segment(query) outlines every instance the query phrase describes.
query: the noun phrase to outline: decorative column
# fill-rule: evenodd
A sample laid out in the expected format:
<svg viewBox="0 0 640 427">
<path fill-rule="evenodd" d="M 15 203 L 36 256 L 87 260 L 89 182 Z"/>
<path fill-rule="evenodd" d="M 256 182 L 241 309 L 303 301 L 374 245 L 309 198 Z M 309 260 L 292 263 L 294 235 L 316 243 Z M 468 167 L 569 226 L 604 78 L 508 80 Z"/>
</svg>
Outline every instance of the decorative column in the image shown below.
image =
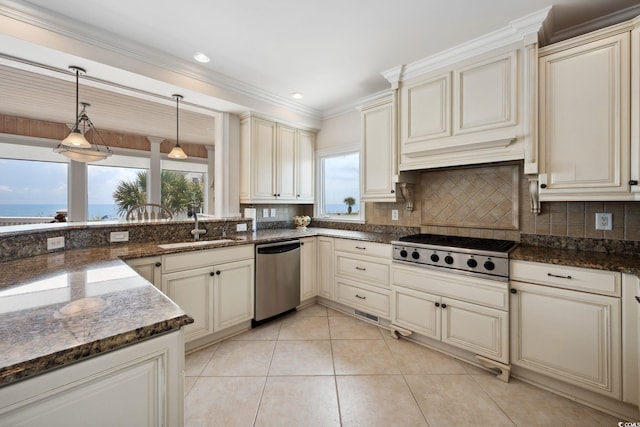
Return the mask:
<svg viewBox="0 0 640 427">
<path fill-rule="evenodd" d="M 147 191 L 147 203 L 161 204 L 161 160 L 160 145 L 165 138 L 151 136 L 147 136 L 147 138 L 150 143 L 150 165 L 148 175 L 146 193 Z"/>
<path fill-rule="evenodd" d="M 215 206 L 215 199 L 216 201 L 215 192 L 215 145 L 204 145 L 207 150 L 207 168 L 208 182 L 204 184 L 208 186 L 207 196 L 207 200 L 205 202 L 205 214 L 216 215 Z"/>
<path fill-rule="evenodd" d="M 88 217 L 88 185 L 87 164 L 82 162 L 70 161 L 68 172 L 68 221 L 73 222 L 78 222 L 87 221 Z"/>
</svg>

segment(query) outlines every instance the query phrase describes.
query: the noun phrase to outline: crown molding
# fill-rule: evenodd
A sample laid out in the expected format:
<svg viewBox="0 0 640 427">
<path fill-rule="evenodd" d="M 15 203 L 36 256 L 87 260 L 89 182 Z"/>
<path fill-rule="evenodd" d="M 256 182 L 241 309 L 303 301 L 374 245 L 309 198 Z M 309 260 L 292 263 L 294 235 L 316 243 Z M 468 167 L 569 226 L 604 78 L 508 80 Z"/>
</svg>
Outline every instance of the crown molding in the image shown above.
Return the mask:
<svg viewBox="0 0 640 427">
<path fill-rule="evenodd" d="M 149 65 L 236 93 L 245 96 L 291 110 L 305 116 L 315 119 L 322 119 L 322 111 L 290 100 L 257 87 L 211 70 L 204 70 L 187 61 L 151 48 L 137 44 L 111 33 L 97 31 L 92 27 L 81 21 L 73 20 L 56 13 L 46 12 L 41 8 L 12 0 L 4 0 L 0 7 L 0 14 L 14 20 L 67 37 L 76 41 L 100 48 L 138 62 L 144 65 Z"/>
<path fill-rule="evenodd" d="M 433 55 L 406 65 L 400 77 L 401 82 L 450 65 L 488 52 L 492 50 L 518 42 L 524 42 L 528 44 L 537 42 L 537 35 L 541 28 L 551 9 L 551 6 L 510 22 L 506 27 L 489 33 Z M 398 72 L 398 66 L 382 72 L 385 77 L 394 78 Z M 394 80 L 388 80 L 393 84 Z"/>
<path fill-rule="evenodd" d="M 389 88 L 372 94 L 336 108 L 330 109 L 325 112 L 322 117 L 322 120 L 326 120 L 340 116 L 344 114 L 353 112 L 353 110 L 356 110 L 364 104 L 370 103 L 392 95 L 392 90 Z"/>
<path fill-rule="evenodd" d="M 549 43 L 554 43 L 562 41 L 600 29 L 633 19 L 633 18 L 640 17 L 640 4 L 600 17 L 596 18 L 578 25 L 567 28 L 557 32 L 553 33 L 549 39 Z"/>
</svg>

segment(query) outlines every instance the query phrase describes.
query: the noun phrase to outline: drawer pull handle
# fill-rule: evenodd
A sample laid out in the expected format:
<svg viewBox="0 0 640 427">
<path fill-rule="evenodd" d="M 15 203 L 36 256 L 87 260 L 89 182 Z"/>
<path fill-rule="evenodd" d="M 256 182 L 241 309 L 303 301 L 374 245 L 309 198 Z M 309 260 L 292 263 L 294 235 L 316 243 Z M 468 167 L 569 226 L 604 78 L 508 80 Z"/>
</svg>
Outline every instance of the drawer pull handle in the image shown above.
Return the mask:
<svg viewBox="0 0 640 427">
<path fill-rule="evenodd" d="M 366 247 L 356 246 L 355 245 L 355 249 L 364 250 L 366 250 Z"/>
<path fill-rule="evenodd" d="M 366 268 L 357 266 L 354 268 L 357 270 L 363 271 L 366 271 Z"/>
<path fill-rule="evenodd" d="M 548 276 L 551 277 L 567 279 L 572 279 L 572 276 L 568 275 L 566 276 L 558 275 L 550 273 L 547 273 Z"/>
<path fill-rule="evenodd" d="M 635 296 L 636 301 L 639 303 L 640 303 L 640 297 L 639 296 Z"/>
<path fill-rule="evenodd" d="M 162 263 L 161 265 L 161 262 L 156 262 L 155 265 L 155 267 L 161 267 Z"/>
<path fill-rule="evenodd" d="M 355 297 L 360 299 L 365 300 L 366 298 L 366 296 L 361 296 L 357 294 L 356 293 Z"/>
</svg>

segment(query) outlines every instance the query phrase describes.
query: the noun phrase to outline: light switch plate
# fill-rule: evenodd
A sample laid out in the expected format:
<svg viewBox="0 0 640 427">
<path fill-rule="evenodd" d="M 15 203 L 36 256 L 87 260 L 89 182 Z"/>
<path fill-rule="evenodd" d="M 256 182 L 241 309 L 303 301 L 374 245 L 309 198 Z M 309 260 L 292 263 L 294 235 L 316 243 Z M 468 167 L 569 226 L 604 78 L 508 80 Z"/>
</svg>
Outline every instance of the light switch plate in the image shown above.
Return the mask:
<svg viewBox="0 0 640 427">
<path fill-rule="evenodd" d="M 243 223 L 239 224 L 237 224 L 236 229 L 236 231 L 240 232 L 243 231 L 247 231 L 247 224 Z"/>
<path fill-rule="evenodd" d="M 612 214 L 610 213 L 596 213 L 595 222 L 595 229 L 598 230 L 606 230 L 604 231 L 612 230 Z"/>
<path fill-rule="evenodd" d="M 397 221 L 399 218 L 399 211 L 397 209 L 393 209 L 392 211 L 391 209 L 391 219 L 395 221 Z"/>
<path fill-rule="evenodd" d="M 110 242 L 128 242 L 129 240 L 129 232 L 127 231 L 121 231 L 117 232 L 111 232 L 110 235 Z"/>
<path fill-rule="evenodd" d="M 268 218 L 269 216 L 269 209 L 267 208 L 263 208 L 262 213 L 262 217 L 264 218 Z"/>
<path fill-rule="evenodd" d="M 60 237 L 48 238 L 47 241 L 47 250 L 52 250 L 64 248 L 65 244 L 65 240 L 64 236 L 58 236 Z"/>
</svg>

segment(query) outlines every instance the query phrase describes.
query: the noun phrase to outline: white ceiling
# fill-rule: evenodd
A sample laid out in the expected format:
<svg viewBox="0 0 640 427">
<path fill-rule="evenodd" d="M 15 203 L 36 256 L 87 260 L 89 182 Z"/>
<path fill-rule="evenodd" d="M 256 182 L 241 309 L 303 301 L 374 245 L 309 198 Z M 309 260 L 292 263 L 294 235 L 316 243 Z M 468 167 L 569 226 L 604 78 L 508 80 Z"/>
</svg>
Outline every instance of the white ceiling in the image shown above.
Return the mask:
<svg viewBox="0 0 640 427">
<path fill-rule="evenodd" d="M 86 30 L 85 37 L 120 44 L 119 48 L 132 51 L 132 46 L 165 55 L 178 61 L 171 64 L 212 76 L 221 76 L 230 81 L 235 81 L 290 102 L 291 92 L 301 92 L 305 97 L 298 103 L 325 116 L 370 95 L 389 88 L 389 84 L 380 73 L 397 65 L 410 63 L 506 26 L 511 21 L 553 5 L 551 28 L 556 32 L 628 8 L 638 6 L 638 0 L 272 0 L 219 1 L 215 0 L 146 1 L 142 0 L 32 0 L 28 1 L 0 0 L 0 3 L 17 3 L 64 23 L 77 34 Z M 192 57 L 199 50 L 212 58 L 210 64 L 196 64 Z"/>
</svg>

